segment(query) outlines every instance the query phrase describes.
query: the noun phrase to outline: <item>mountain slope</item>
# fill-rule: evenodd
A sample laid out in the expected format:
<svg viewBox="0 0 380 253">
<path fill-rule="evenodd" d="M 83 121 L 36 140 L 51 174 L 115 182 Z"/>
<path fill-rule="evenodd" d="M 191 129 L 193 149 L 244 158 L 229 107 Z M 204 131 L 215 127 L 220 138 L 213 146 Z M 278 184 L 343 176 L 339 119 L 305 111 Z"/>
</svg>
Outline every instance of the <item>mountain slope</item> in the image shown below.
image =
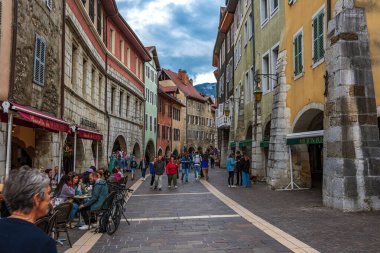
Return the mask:
<svg viewBox="0 0 380 253">
<path fill-rule="evenodd" d="M 194 88 L 199 92 L 206 95 L 207 96 L 211 96 L 209 97 L 215 98 L 216 96 L 216 83 L 203 83 L 201 84 L 195 85 Z"/>
</svg>

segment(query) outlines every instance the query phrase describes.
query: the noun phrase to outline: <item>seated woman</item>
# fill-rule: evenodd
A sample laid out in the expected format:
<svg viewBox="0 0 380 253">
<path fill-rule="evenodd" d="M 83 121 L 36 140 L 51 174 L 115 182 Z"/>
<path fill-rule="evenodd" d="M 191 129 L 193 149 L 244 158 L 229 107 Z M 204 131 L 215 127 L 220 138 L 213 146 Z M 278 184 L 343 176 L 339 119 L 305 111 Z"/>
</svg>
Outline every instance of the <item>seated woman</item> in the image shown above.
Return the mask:
<svg viewBox="0 0 380 253">
<path fill-rule="evenodd" d="M 72 183 L 69 176 L 65 175 L 61 178 L 61 179 L 57 187 L 56 192 L 56 197 L 59 198 L 63 199 L 65 202 L 68 198 L 72 198 L 74 195 L 75 191 L 73 187 Z"/>
<path fill-rule="evenodd" d="M 82 195 L 82 191 L 80 182 L 79 175 L 77 174 L 73 174 L 71 180 L 74 190 L 74 196 L 78 196 Z M 74 201 L 72 210 L 70 214 L 70 218 L 71 220 L 75 218 L 76 213 L 78 212 L 80 203 L 76 201 Z"/>
<path fill-rule="evenodd" d="M 118 169 L 115 167 L 112 172 L 114 173 L 111 175 L 115 178 L 117 183 L 119 182 L 121 178 L 121 174 L 120 174 Z"/>
</svg>

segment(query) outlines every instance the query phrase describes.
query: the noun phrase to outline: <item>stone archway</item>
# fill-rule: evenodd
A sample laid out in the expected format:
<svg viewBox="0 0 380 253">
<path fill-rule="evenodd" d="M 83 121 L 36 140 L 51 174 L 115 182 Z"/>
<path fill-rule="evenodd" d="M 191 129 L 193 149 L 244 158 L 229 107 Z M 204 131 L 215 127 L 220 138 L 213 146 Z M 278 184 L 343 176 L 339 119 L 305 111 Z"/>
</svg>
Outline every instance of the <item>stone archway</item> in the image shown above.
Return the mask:
<svg viewBox="0 0 380 253">
<path fill-rule="evenodd" d="M 323 144 L 320 143 L 316 144 L 300 144 L 291 146 L 294 172 L 294 177 L 302 186 L 311 187 L 322 188 L 323 168 Z M 309 107 L 308 109 L 302 111 L 297 115 L 296 120 L 293 125 L 293 133 L 307 132 L 312 131 L 323 130 L 323 125 L 324 113 L 322 109 Z"/>
<path fill-rule="evenodd" d="M 125 139 L 122 135 L 119 135 L 115 140 L 113 144 L 112 152 L 121 151 L 127 152 L 127 147 Z"/>
<path fill-rule="evenodd" d="M 146 161 L 153 161 L 155 153 L 155 151 L 154 144 L 152 140 L 149 140 L 146 146 L 145 151 L 145 157 Z"/>
<path fill-rule="evenodd" d="M 70 135 L 67 135 L 63 148 L 63 168 L 65 172 L 65 174 L 74 170 L 74 136 Z M 91 166 L 85 164 L 85 151 L 82 139 L 77 139 L 76 142 L 76 152 L 75 171 L 78 172 L 83 172 L 86 167 L 87 166 Z"/>
<path fill-rule="evenodd" d="M 135 156 L 136 160 L 136 161 L 140 161 L 141 157 L 141 149 L 139 144 L 138 143 L 134 143 L 136 144 L 134 145 L 132 154 Z"/>
<path fill-rule="evenodd" d="M 165 155 L 166 157 L 170 157 L 171 153 L 170 147 L 168 145 L 165 150 Z"/>
</svg>

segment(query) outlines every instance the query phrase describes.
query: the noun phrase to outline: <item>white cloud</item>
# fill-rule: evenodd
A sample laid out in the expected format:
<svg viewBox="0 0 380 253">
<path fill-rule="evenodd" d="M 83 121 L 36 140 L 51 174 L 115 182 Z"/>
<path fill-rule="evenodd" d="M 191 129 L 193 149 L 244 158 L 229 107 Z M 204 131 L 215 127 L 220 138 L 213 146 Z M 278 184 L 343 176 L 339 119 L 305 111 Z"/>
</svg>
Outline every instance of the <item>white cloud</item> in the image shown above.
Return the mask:
<svg viewBox="0 0 380 253">
<path fill-rule="evenodd" d="M 207 73 L 203 73 L 197 74 L 194 81 L 194 85 L 195 85 L 203 83 L 212 83 L 216 82 L 216 80 L 213 72 L 205 72 Z"/>
</svg>

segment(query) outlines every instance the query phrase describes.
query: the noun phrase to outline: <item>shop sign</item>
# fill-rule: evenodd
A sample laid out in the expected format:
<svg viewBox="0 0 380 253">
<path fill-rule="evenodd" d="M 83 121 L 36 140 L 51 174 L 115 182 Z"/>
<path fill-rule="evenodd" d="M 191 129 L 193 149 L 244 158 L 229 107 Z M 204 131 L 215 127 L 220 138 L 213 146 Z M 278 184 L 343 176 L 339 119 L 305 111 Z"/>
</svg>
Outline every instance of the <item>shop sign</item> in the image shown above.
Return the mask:
<svg viewBox="0 0 380 253">
<path fill-rule="evenodd" d="M 97 129 L 97 123 L 91 121 L 86 118 L 81 118 L 81 125 L 89 127 L 93 129 Z"/>
<path fill-rule="evenodd" d="M 288 139 L 287 141 L 287 145 L 292 145 L 311 144 L 323 144 L 323 136 L 319 136 L 315 137 L 310 137 L 302 138 Z"/>
</svg>

